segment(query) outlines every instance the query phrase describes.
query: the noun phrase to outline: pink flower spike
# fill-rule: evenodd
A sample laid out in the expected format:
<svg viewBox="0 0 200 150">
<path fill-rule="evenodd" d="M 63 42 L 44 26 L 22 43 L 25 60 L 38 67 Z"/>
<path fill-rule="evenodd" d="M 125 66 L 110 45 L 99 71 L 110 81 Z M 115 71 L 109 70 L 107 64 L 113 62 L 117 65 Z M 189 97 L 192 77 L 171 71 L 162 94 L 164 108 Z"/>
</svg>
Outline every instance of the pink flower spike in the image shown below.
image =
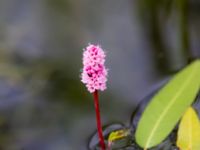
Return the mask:
<svg viewBox="0 0 200 150">
<path fill-rule="evenodd" d="M 104 91 L 106 88 L 107 76 L 107 72 L 108 72 L 104 64 L 105 62 L 105 57 L 106 57 L 105 53 L 99 45 L 96 45 L 90 44 L 84 49 L 83 56 L 83 71 L 81 75 L 81 80 L 86 86 L 89 92 L 92 93 L 98 90 Z"/>
<path fill-rule="evenodd" d="M 95 108 L 96 116 L 97 129 L 99 138 L 99 143 L 101 147 L 101 150 L 106 150 L 106 146 L 104 140 L 104 139 L 101 122 L 100 112 L 99 103 L 98 90 L 100 90 L 102 91 L 106 89 L 107 76 L 107 72 L 108 72 L 104 64 L 105 62 L 105 58 L 106 56 L 104 52 L 101 48 L 100 46 L 96 45 L 89 44 L 84 50 L 83 55 L 83 67 L 81 75 L 81 81 L 85 84 L 87 88 L 90 93 L 93 93 L 94 99 Z"/>
</svg>

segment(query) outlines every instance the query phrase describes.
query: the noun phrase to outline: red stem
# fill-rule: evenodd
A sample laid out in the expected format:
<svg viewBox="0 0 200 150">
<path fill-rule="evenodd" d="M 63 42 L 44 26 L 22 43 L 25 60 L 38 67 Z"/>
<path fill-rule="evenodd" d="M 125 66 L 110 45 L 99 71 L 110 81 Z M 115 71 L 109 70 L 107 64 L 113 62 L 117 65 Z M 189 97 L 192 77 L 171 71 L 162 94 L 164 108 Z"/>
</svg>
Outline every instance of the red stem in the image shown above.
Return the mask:
<svg viewBox="0 0 200 150">
<path fill-rule="evenodd" d="M 99 104 L 98 91 L 97 90 L 93 93 L 95 106 L 96 116 L 96 120 L 98 133 L 100 144 L 100 145 L 102 149 L 102 150 L 106 150 L 106 145 L 105 147 L 104 139 L 103 135 L 101 122 L 100 111 Z"/>
</svg>

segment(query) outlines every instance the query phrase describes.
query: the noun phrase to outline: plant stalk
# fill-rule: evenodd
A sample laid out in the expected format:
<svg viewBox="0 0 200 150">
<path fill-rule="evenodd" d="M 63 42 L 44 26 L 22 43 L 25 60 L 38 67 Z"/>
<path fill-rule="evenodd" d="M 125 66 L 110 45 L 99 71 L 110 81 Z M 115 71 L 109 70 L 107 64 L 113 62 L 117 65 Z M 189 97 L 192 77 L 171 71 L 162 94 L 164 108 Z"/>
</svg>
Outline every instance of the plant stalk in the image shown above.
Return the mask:
<svg viewBox="0 0 200 150">
<path fill-rule="evenodd" d="M 98 133 L 100 144 L 102 150 L 106 150 L 106 146 L 105 146 L 103 134 L 102 130 L 101 119 L 100 114 L 99 101 L 98 92 L 96 89 L 94 93 L 93 92 L 94 100 L 96 115 L 96 120 Z"/>
</svg>

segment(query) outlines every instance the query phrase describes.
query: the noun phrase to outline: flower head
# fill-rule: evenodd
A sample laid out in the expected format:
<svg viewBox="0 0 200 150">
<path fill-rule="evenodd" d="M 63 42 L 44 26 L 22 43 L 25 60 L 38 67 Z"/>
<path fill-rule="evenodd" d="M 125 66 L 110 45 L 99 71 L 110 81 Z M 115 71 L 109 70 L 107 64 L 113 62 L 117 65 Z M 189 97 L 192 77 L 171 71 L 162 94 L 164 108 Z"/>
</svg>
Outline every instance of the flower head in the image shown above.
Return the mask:
<svg viewBox="0 0 200 150">
<path fill-rule="evenodd" d="M 93 93 L 96 90 L 100 90 L 102 91 L 106 89 L 107 75 L 107 69 L 106 69 L 104 64 L 106 55 L 105 54 L 101 47 L 97 45 L 98 46 L 90 44 L 84 49 L 83 56 L 83 70 L 81 76 L 81 80 L 86 86 L 89 92 Z"/>
</svg>

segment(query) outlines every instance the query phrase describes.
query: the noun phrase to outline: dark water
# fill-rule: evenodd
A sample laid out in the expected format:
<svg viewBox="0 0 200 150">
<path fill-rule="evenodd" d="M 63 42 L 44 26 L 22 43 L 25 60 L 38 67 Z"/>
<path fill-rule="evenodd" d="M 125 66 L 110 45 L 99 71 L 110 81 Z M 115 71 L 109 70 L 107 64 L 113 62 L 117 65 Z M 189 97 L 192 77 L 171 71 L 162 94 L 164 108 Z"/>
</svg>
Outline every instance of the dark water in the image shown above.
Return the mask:
<svg viewBox="0 0 200 150">
<path fill-rule="evenodd" d="M 162 81 L 182 68 L 192 59 L 200 57 L 200 41 L 199 2 L 194 0 L 187 5 L 189 10 L 177 10 L 175 4 L 170 0 L 150 4 L 144 0 L 129 0 L 123 1 L 109 0 L 83 0 L 85 1 L 71 0 L 0 0 L 0 149 L 5 150 L 88 150 L 87 144 L 92 134 L 96 129 L 95 116 L 92 95 L 90 95 L 80 81 L 80 72 L 82 65 L 82 50 L 89 43 L 100 44 L 107 53 L 107 57 L 106 64 L 109 69 L 108 88 L 105 92 L 100 93 L 100 101 L 102 117 L 102 121 L 104 125 L 120 123 L 105 132 L 107 134 L 112 130 L 118 128 L 130 128 L 133 132 L 146 101 L 152 96 L 149 91 L 153 91 Z M 139 105 L 137 111 L 137 115 L 131 115 Z M 118 144 L 123 146 L 129 139 Z M 95 143 L 92 142 L 92 148 Z"/>
</svg>

